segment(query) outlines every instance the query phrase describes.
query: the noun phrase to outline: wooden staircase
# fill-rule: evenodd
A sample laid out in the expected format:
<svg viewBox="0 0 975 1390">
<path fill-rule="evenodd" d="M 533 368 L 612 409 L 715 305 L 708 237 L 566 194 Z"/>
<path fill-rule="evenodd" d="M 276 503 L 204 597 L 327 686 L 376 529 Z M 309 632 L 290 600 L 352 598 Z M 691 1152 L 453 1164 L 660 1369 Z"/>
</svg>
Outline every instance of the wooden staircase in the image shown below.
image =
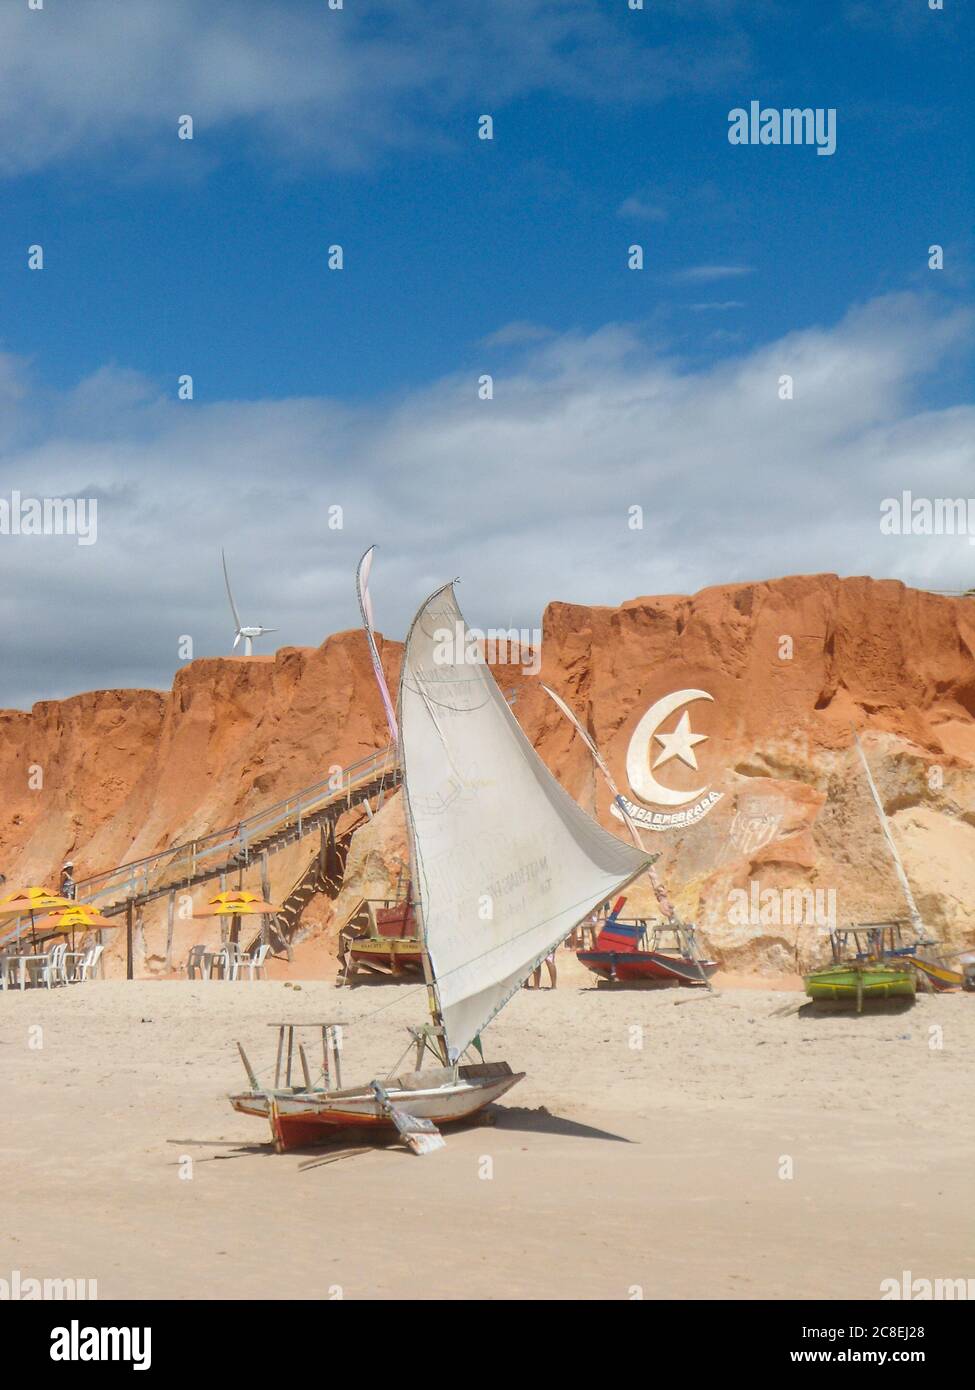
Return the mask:
<svg viewBox="0 0 975 1390">
<path fill-rule="evenodd" d="M 364 814 L 372 814 L 399 784 L 400 774 L 392 746 L 348 768 L 339 786 L 325 780 L 293 794 L 289 798 L 236 824 L 80 881 L 76 884 L 77 901 L 96 904 L 105 917 L 126 911 L 130 903 L 138 907 L 179 890 L 218 879 L 225 888 L 227 877 L 324 828 L 331 827 L 351 809 L 365 808 Z"/>
<path fill-rule="evenodd" d="M 96 906 L 104 916 L 126 915 L 128 979 L 133 973 L 133 931 L 145 904 L 168 897 L 167 966 L 172 967 L 176 894 L 192 887 L 218 881 L 221 890 L 228 888 L 228 880 L 259 864 L 264 895 L 268 896 L 268 856 L 317 832 L 320 844 L 309 866 L 286 898 L 281 915 L 280 941 L 289 958 L 304 906 L 314 893 L 324 891 L 334 898 L 340 890 L 350 836 L 365 818 L 370 818 L 399 785 L 401 776 L 393 744 L 348 766 L 336 783 L 331 777 L 291 794 L 288 798 L 236 823 L 76 882 L 76 901 Z M 0 924 L 0 945 L 20 937 L 27 919 L 18 918 Z M 354 808 L 361 816 L 336 839 L 335 825 Z M 279 933 L 269 923 L 264 939 L 274 939 Z"/>
<path fill-rule="evenodd" d="M 301 929 L 301 915 L 311 898 L 321 893 L 334 900 L 340 893 L 352 836 L 371 816 L 365 811 L 337 837 L 333 820 L 320 825 L 319 845 L 307 866 L 283 899 L 280 912 L 265 922 L 249 944 L 248 951 L 264 940 L 270 941 L 276 954 L 283 952 L 289 961 L 293 958 L 293 946 L 305 937 Z"/>
</svg>

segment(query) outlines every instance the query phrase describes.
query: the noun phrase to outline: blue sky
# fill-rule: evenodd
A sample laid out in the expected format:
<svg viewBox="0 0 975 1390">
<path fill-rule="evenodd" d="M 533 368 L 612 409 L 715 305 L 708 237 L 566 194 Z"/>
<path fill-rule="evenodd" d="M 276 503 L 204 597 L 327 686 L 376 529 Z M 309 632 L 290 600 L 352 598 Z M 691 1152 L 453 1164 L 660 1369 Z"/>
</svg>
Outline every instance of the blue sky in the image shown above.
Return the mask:
<svg viewBox="0 0 975 1390">
<path fill-rule="evenodd" d="M 934 233 L 954 250 L 946 277 L 954 282 L 971 224 L 959 8 L 936 14 L 915 2 L 895 27 L 859 21 L 854 5 L 650 6 L 631 14 L 623 2 L 564 7 L 603 14 L 615 40 L 649 63 L 662 43 L 696 52 L 702 73 L 689 92 L 676 74 L 672 94 L 659 100 L 638 88 L 628 96 L 532 89 L 531 74 L 500 101 L 495 65 L 472 63 L 464 91 L 442 111 L 420 89 L 410 93 L 403 137 L 395 103 L 383 112 L 391 133 L 349 170 L 328 150 L 291 150 L 286 133 L 266 141 L 243 120 L 197 121 L 193 142 L 174 141 L 179 102 L 149 109 L 140 133 L 112 135 L 6 182 L 3 296 L 9 346 L 36 359 L 46 382 L 63 389 L 112 360 L 164 381 L 193 369 L 202 399 L 336 393 L 361 399 L 484 362 L 479 342 L 509 320 L 590 332 L 607 321 L 630 320 L 681 353 L 705 358 L 841 315 L 851 301 L 919 282 Z M 837 154 L 818 158 L 809 148 L 735 148 L 726 139 L 728 110 L 753 98 L 767 105 L 834 106 L 840 116 Z M 300 1 L 271 10 L 305 10 L 325 38 L 339 24 L 358 32 L 355 0 L 340 14 Z M 748 271 L 706 282 L 675 283 L 674 276 L 702 264 Z M 23 247 L 37 238 L 46 246 L 47 275 L 22 274 Z M 630 241 L 645 244 L 648 264 L 642 275 L 625 269 Z M 344 273 L 328 273 L 325 248 L 337 240 L 346 250 Z M 492 143 L 474 138 L 482 109 L 496 117 Z M 27 17 L 37 30 L 60 20 L 58 0 L 49 0 L 46 14 Z M 430 46 L 436 46 L 438 4 L 424 6 Z M 517 7 L 510 7 L 513 46 L 517 47 Z"/>
<path fill-rule="evenodd" d="M 175 664 L 170 631 L 198 633 L 197 654 L 224 651 L 226 616 L 212 571 L 215 538 L 240 556 L 241 579 L 288 641 L 313 642 L 355 619 L 348 568 L 370 541 L 382 544 L 393 596 L 376 607 L 399 632 L 431 579 L 470 575 L 474 622 L 536 622 L 548 598 L 614 603 L 636 594 L 815 568 L 950 583 L 972 580 L 959 542 L 882 547 L 876 536 L 879 500 L 894 488 L 968 495 L 971 449 L 971 40 L 958 0 L 883 4 L 648 0 L 642 13 L 620 0 L 507 0 L 489 5 L 348 0 L 338 13 L 320 1 L 46 0 L 41 13 L 25 4 L 0 15 L 0 400 L 0 490 L 98 496 L 102 534 L 86 555 L 63 538 L 0 537 L 0 614 L 24 632 L 0 677 L 0 704 L 111 683 L 167 684 Z M 769 107 L 835 107 L 837 150 L 728 144 L 728 111 L 754 99 Z M 749 392 L 794 362 L 815 362 L 816 397 L 769 429 Z M 83 599 L 92 641 L 77 672 L 53 676 L 40 652 L 63 643 Z M 655 518 L 637 551 L 621 517 L 637 501 Z M 123 588 L 143 636 L 119 635 L 114 596 Z M 346 506 L 343 535 L 321 535 L 325 506 Z M 734 531 L 716 478 L 736 478 Z M 175 402 L 176 379 L 193 373 L 194 401 Z M 495 401 L 477 402 L 476 379 L 495 375 Z M 44 245 L 45 270 L 26 270 L 26 247 Z M 644 246 L 645 270 L 627 270 L 627 247 Z M 175 138 L 181 114 L 195 117 L 193 142 Z M 945 246 L 945 270 L 928 269 L 929 244 Z M 345 269 L 327 270 L 327 247 L 343 245 Z M 476 139 L 480 114 L 493 115 L 494 141 Z"/>
</svg>

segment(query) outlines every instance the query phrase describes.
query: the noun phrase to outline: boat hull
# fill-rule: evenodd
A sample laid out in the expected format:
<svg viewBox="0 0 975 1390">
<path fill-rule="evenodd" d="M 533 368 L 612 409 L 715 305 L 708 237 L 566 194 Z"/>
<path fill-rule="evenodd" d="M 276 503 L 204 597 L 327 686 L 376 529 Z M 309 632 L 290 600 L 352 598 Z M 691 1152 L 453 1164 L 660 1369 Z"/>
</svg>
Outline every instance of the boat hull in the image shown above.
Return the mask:
<svg viewBox="0 0 975 1390">
<path fill-rule="evenodd" d="M 618 952 L 595 950 L 577 951 L 577 959 L 599 977 L 619 982 L 656 981 L 701 986 L 705 983 L 695 961 L 658 952 Z M 717 968 L 717 962 L 706 960 L 700 963 L 706 977 L 710 977 Z"/>
<path fill-rule="evenodd" d="M 814 1001 L 841 1001 L 854 1002 L 893 998 L 915 998 L 917 981 L 913 966 L 893 966 L 874 964 L 860 968 L 844 965 L 837 965 L 813 972 L 805 977 L 806 994 Z"/>
<path fill-rule="evenodd" d="M 352 943 L 349 948 L 349 957 L 354 966 L 362 966 L 382 970 L 391 974 L 396 974 L 405 969 L 421 969 L 423 962 L 422 948 L 416 940 L 369 939 Z"/>
<path fill-rule="evenodd" d="M 336 1130 L 351 1127 L 379 1131 L 396 1129 L 369 1085 L 331 1092 L 292 1090 L 253 1091 L 229 1097 L 234 1110 L 268 1120 L 278 1151 L 306 1146 L 327 1140 Z M 384 1085 L 387 1097 L 402 1111 L 411 1116 L 426 1119 L 438 1126 L 465 1120 L 508 1092 L 526 1074 L 513 1072 L 506 1063 L 487 1063 L 451 1069 L 436 1068 L 399 1077 Z"/>
<path fill-rule="evenodd" d="M 945 991 L 964 986 L 964 977 L 962 973 L 918 957 L 914 955 L 911 959 L 915 967 L 923 973 L 936 991 Z"/>
</svg>

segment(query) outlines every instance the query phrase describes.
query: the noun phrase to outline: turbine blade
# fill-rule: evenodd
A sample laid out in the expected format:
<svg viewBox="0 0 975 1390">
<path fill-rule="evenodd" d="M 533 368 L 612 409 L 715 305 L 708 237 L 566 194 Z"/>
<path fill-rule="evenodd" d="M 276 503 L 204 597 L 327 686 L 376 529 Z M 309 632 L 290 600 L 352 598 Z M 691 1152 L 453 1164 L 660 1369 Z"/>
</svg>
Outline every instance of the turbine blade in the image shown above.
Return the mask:
<svg viewBox="0 0 975 1390">
<path fill-rule="evenodd" d="M 241 639 L 242 634 L 240 630 L 238 629 L 233 642 L 233 648 L 236 649 Z"/>
<path fill-rule="evenodd" d="M 229 600 L 238 633 L 242 625 L 234 600 L 231 589 L 225 553 L 221 548 L 221 555 L 226 586 Z"/>
</svg>

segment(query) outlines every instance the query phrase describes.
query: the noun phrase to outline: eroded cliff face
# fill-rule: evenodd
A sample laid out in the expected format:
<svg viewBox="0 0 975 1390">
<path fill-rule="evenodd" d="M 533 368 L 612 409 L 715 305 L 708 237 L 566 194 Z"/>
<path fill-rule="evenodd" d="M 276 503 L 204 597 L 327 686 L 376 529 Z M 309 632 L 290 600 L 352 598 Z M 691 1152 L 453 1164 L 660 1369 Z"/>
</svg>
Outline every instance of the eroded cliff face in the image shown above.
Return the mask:
<svg viewBox="0 0 975 1390">
<path fill-rule="evenodd" d="M 975 937 L 975 720 L 975 603 L 910 590 L 898 583 L 825 575 L 712 588 L 691 597 L 642 598 L 613 609 L 551 605 L 546 615 L 542 678 L 563 694 L 584 720 L 606 756 L 623 792 L 637 807 L 676 813 L 635 796 L 626 756 L 632 749 L 666 791 L 719 791 L 720 799 L 695 825 L 645 834 L 662 856 L 660 867 L 683 912 L 699 921 L 703 935 L 722 962 L 733 969 L 794 970 L 822 958 L 827 943 L 819 919 L 838 922 L 904 915 L 905 906 L 851 736 L 858 729 L 923 914 L 953 950 Z M 522 715 L 543 755 L 573 793 L 610 825 L 609 796 L 559 713 L 534 690 L 526 696 Z M 662 698 L 680 691 L 710 695 L 681 705 L 654 729 L 644 752 L 630 744 L 642 716 Z M 690 767 L 656 736 L 675 730 L 685 713 L 693 733 L 707 736 L 690 749 L 698 768 Z M 800 912 L 791 888 L 810 890 Z"/>
<path fill-rule="evenodd" d="M 909 590 L 897 582 L 819 575 L 708 589 L 696 595 L 637 598 L 614 609 L 552 603 L 544 616 L 541 678 L 507 666 L 497 674 L 525 731 L 568 790 L 615 832 L 624 833 L 586 750 L 539 685 L 544 680 L 575 708 L 609 762 L 622 792 L 645 818 L 683 816 L 704 804 L 707 813 L 686 825 L 644 832 L 680 910 L 699 921 L 706 944 L 731 969 L 771 972 L 801 969 L 824 954 L 824 923 L 903 915 L 904 905 L 850 733 L 859 730 L 923 915 L 952 950 L 973 944 L 975 926 L 975 603 Z M 314 649 L 282 649 L 275 657 L 195 661 L 177 674 L 171 693 L 107 690 L 0 715 L 0 863 L 9 883 L 52 882 L 69 850 L 80 877 L 238 820 L 386 744 L 385 724 L 361 633 L 340 633 Z M 396 882 L 403 849 L 398 798 L 358 834 L 349 867 L 367 865 L 371 889 Z M 308 912 L 316 933 L 329 934 L 341 915 L 322 904 Z M 401 648 L 387 641 L 383 658 L 395 682 Z M 650 908 L 646 888 L 633 889 L 631 907 Z"/>
<path fill-rule="evenodd" d="M 330 637 L 317 649 L 282 648 L 274 657 L 199 659 L 178 671 L 171 691 L 102 691 L 36 705 L 30 713 L 0 712 L 0 864 L 10 883 L 53 882 L 66 855 L 74 859 L 79 878 L 234 822 L 325 776 L 333 764 L 346 766 L 386 745 L 388 736 L 363 635 L 350 631 Z M 397 676 L 399 649 L 395 644 L 387 649 L 390 680 Z"/>
</svg>

